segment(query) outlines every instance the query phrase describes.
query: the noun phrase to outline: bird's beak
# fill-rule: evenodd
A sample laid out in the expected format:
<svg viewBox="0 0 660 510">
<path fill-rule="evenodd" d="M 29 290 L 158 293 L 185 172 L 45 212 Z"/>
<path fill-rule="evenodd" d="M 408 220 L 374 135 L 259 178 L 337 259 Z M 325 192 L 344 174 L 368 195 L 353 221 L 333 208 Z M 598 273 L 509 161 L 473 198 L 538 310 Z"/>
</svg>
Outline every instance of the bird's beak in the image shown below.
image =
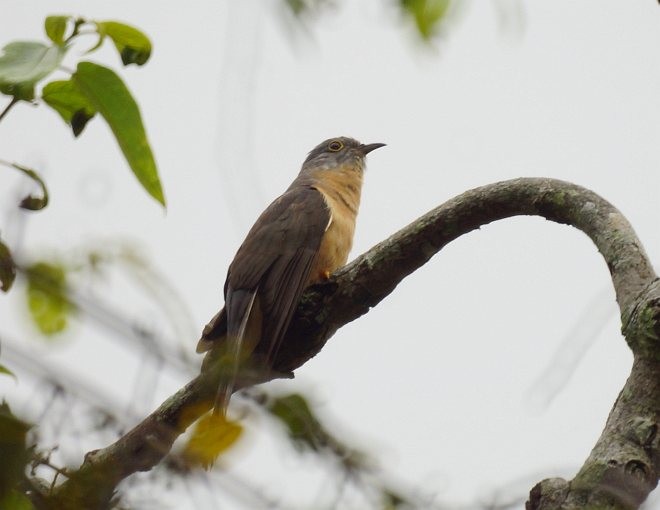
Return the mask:
<svg viewBox="0 0 660 510">
<path fill-rule="evenodd" d="M 381 147 L 385 146 L 387 144 L 381 143 L 373 143 L 371 144 L 360 144 L 358 148 L 362 154 L 366 156 L 366 155 L 372 151 Z"/>
</svg>

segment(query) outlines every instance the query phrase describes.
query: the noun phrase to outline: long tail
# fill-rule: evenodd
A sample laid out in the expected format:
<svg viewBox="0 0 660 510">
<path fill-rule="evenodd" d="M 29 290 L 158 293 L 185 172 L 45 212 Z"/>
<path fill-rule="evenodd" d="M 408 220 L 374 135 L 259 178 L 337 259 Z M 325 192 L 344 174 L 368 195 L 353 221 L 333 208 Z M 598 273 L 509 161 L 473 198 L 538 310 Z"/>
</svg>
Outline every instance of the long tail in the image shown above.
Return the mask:
<svg viewBox="0 0 660 510">
<path fill-rule="evenodd" d="M 247 296 L 247 302 L 242 305 L 243 310 L 239 321 L 233 321 L 231 312 L 228 317 L 227 338 L 228 345 L 227 354 L 227 372 L 223 373 L 217 391 L 214 404 L 213 414 L 225 416 L 230 399 L 233 393 L 241 361 L 246 329 L 251 315 L 256 295 L 256 289 Z M 228 301 L 226 306 L 230 307 L 232 303 Z M 235 322 L 239 322 L 237 328 Z"/>
</svg>

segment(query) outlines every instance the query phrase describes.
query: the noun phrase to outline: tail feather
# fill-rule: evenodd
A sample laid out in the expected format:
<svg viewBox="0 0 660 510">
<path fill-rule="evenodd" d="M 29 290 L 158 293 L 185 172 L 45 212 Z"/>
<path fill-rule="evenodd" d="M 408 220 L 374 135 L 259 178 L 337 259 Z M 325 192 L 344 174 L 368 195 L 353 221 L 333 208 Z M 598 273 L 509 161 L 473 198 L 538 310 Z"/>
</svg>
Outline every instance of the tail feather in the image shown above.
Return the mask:
<svg viewBox="0 0 660 510">
<path fill-rule="evenodd" d="M 227 301 L 226 309 L 230 309 L 230 315 L 226 318 L 227 330 L 227 356 L 225 359 L 227 366 L 227 373 L 222 376 L 216 395 L 213 413 L 216 414 L 226 415 L 226 411 L 232 394 L 233 393 L 238 372 L 242 357 L 245 340 L 245 335 L 253 309 L 257 288 L 248 293 L 244 292 L 236 293 L 240 296 L 231 296 Z M 238 303 L 237 308 L 241 309 L 241 314 L 231 313 L 233 297 Z"/>
</svg>

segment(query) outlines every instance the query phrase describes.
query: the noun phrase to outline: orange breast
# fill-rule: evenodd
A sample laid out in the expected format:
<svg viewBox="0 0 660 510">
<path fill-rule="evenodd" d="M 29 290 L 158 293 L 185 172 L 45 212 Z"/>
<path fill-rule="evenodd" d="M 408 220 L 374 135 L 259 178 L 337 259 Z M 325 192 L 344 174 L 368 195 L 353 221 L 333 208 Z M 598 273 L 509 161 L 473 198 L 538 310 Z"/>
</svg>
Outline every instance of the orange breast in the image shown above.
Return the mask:
<svg viewBox="0 0 660 510">
<path fill-rule="evenodd" d="M 333 170 L 321 175 L 318 182 L 315 186 L 317 190 L 321 192 L 331 212 L 331 219 L 321 243 L 318 256 L 309 278 L 308 285 L 326 279 L 328 275 L 346 263 L 352 246 L 357 212 L 359 205 L 362 180 L 362 172 L 349 168 L 343 171 Z"/>
</svg>

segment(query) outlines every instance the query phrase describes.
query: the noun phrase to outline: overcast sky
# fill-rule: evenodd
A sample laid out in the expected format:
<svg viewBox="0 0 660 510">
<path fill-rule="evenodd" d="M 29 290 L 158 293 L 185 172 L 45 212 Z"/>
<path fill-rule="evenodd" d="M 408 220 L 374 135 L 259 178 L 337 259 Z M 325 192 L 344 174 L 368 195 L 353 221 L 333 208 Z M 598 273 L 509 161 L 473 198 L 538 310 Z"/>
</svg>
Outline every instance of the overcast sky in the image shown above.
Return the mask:
<svg viewBox="0 0 660 510">
<path fill-rule="evenodd" d="M 133 242 L 182 297 L 174 306 L 189 316 L 173 330 L 159 310 L 120 280 L 105 283 L 100 298 L 119 312 L 172 337 L 191 354 L 203 324 L 222 306 L 222 286 L 229 261 L 257 215 L 295 176 L 308 151 L 325 138 L 341 134 L 388 146 L 370 154 L 352 258 L 443 201 L 478 185 L 521 176 L 544 176 L 568 180 L 592 189 L 620 208 L 634 226 L 652 260 L 660 257 L 660 142 L 660 6 L 652 0 L 514 1 L 468 0 L 432 47 L 421 45 L 391 1 L 342 2 L 305 28 L 290 23 L 275 0 L 165 2 L 0 0 L 0 45 L 16 39 L 43 39 L 43 17 L 61 12 L 128 22 L 146 31 L 155 48 L 147 67 L 121 71 L 139 102 L 168 200 L 167 214 L 144 193 L 130 173 L 106 126 L 96 118 L 75 141 L 54 112 L 19 104 L 0 125 L 0 158 L 38 168 L 50 185 L 51 203 L 46 210 L 19 219 L 12 210 L 22 179 L 3 169 L 0 174 L 0 232 L 27 258 L 69 254 L 91 246 Z M 598 438 L 610 409 L 629 372 L 632 357 L 623 340 L 609 274 L 594 245 L 581 232 L 536 218 L 515 218 L 492 224 L 449 245 L 368 315 L 338 331 L 320 354 L 297 371 L 295 381 L 272 383 L 283 391 L 309 390 L 323 415 L 347 429 L 356 444 L 372 452 L 391 475 L 434 495 L 438 502 L 456 504 L 490 499 L 501 488 L 522 480 L 523 489 L 548 476 L 573 476 Z M 127 407 L 142 376 L 140 360 L 91 320 L 74 322 L 72 334 L 47 349 L 26 322 L 20 285 L 8 296 L 0 296 L 0 333 L 44 360 L 96 385 Z M 324 479 L 307 474 L 305 462 L 254 432 L 252 444 L 231 456 L 231 472 L 270 487 L 273 494 L 314 496 Z M 187 381 L 183 375 L 157 379 L 156 389 L 133 402 L 140 416 Z M 19 383 L 0 378 L 0 392 L 29 416 L 29 377 L 19 374 Z M 92 59 L 119 68 L 119 61 L 109 46 Z M 196 508 L 195 497 L 184 493 L 175 508 Z M 546 402 L 558 382 L 566 383 L 559 395 Z M 584 351 L 571 374 L 564 369 Z"/>
</svg>

